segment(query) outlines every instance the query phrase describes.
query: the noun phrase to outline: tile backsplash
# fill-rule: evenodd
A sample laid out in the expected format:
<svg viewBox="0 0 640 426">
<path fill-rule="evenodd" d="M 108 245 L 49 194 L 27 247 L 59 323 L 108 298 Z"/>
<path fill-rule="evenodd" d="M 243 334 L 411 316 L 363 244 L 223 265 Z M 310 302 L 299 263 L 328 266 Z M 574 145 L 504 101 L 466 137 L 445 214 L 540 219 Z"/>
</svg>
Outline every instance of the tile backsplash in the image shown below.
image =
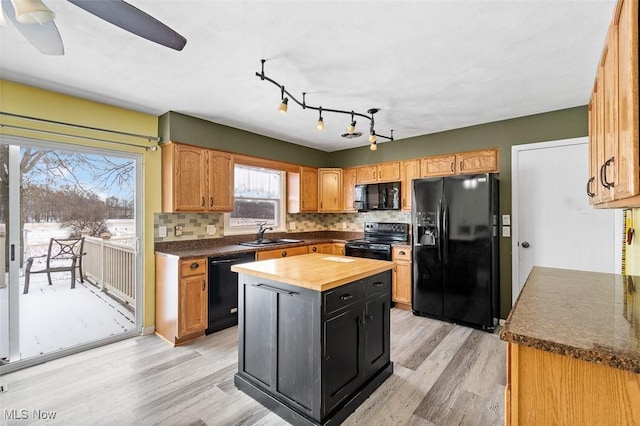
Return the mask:
<svg viewBox="0 0 640 426">
<path fill-rule="evenodd" d="M 287 214 L 287 230 L 294 232 L 307 232 L 328 230 L 333 231 L 348 231 L 359 232 L 363 231 L 365 222 L 373 221 L 378 222 L 402 222 L 411 223 L 411 212 L 395 211 L 378 211 L 376 212 L 350 213 L 309 213 Z M 180 241 L 211 238 L 220 238 L 224 236 L 224 217 L 222 213 L 154 213 L 154 242 Z M 217 228 L 215 235 L 208 235 L 206 231 L 208 225 L 213 225 Z M 167 227 L 167 237 L 159 237 L 159 227 Z M 175 229 L 179 225 L 182 229 L 182 236 L 176 236 Z"/>
</svg>

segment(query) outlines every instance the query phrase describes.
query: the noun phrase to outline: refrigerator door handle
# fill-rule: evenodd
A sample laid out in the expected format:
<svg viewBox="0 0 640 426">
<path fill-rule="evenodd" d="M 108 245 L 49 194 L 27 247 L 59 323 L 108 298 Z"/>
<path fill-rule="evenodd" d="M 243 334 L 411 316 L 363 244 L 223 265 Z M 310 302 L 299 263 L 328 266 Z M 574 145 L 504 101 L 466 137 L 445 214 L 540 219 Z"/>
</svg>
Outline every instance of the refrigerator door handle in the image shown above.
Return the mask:
<svg viewBox="0 0 640 426">
<path fill-rule="evenodd" d="M 442 237 L 443 243 L 442 241 L 443 251 L 443 263 L 446 264 L 448 263 L 448 252 L 449 230 L 449 209 L 446 203 L 444 205 L 444 209 L 442 221 Z"/>
<path fill-rule="evenodd" d="M 435 237 L 436 239 L 437 252 L 439 261 L 442 261 L 442 246 L 441 248 L 442 240 L 442 228 L 441 224 L 442 212 L 442 200 L 438 200 L 438 206 L 436 212 L 436 224 L 438 232 Z"/>
</svg>

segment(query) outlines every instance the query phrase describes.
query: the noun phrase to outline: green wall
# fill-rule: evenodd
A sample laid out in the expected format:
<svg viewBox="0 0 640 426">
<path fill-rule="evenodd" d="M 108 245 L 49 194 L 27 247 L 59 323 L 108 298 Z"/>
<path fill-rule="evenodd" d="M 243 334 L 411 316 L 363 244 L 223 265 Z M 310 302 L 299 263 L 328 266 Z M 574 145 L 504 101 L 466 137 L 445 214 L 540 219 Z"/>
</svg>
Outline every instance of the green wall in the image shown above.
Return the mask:
<svg viewBox="0 0 640 426">
<path fill-rule="evenodd" d="M 479 125 L 385 143 L 378 143 L 378 151 L 372 151 L 365 147 L 357 148 L 330 153 L 328 163 L 335 167 L 345 167 L 389 161 L 406 159 L 494 147 L 498 147 L 500 151 L 499 171 L 500 175 L 500 214 L 511 214 L 511 146 L 515 145 L 588 136 L 588 118 L 586 105 L 557 111 Z M 511 308 L 511 239 L 500 237 L 501 318 L 506 318 Z"/>
<path fill-rule="evenodd" d="M 164 141 L 169 140 L 277 160 L 318 167 L 347 167 L 450 153 L 494 147 L 500 148 L 500 214 L 511 214 L 511 146 L 522 144 L 588 136 L 587 106 L 572 108 L 479 125 L 389 142 L 379 143 L 377 151 L 370 151 L 368 146 L 329 153 L 266 137 L 173 112 L 165 113 L 159 120 L 159 133 Z M 501 237 L 500 257 L 501 267 L 501 318 L 506 318 L 511 308 L 511 239 Z"/>
<path fill-rule="evenodd" d="M 215 123 L 175 112 L 167 112 L 159 118 L 159 133 L 163 142 L 170 141 L 178 142 L 269 159 L 316 167 L 328 167 L 328 153 L 326 152 L 298 145 Z"/>
</svg>

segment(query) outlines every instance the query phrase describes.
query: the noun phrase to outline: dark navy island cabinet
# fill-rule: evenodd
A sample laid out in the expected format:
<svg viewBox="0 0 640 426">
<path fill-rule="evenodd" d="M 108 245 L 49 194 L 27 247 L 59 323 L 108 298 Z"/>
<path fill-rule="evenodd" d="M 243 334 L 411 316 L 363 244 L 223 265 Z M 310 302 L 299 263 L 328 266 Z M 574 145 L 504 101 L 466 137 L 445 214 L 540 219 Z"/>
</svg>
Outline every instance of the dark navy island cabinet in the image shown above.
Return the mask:
<svg viewBox="0 0 640 426">
<path fill-rule="evenodd" d="M 361 404 L 393 371 L 393 365 L 390 361 L 390 290 L 391 272 L 387 271 L 322 292 L 317 291 L 240 273 L 239 278 L 239 335 L 238 372 L 235 376 L 235 385 L 292 424 L 339 424 Z"/>
</svg>

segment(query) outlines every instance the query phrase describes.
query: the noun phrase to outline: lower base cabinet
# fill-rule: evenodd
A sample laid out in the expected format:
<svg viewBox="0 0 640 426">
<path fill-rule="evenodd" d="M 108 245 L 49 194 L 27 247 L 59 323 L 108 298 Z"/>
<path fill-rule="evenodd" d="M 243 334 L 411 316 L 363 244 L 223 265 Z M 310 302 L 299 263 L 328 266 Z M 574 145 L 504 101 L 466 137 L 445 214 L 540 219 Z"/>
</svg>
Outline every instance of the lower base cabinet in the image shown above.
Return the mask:
<svg viewBox="0 0 640 426">
<path fill-rule="evenodd" d="M 390 360 L 390 289 L 391 275 L 388 271 L 323 292 L 320 292 L 243 274 L 239 274 L 239 347 L 238 370 L 235 379 L 236 386 L 293 424 L 339 424 L 393 372 L 393 366 Z"/>
</svg>

